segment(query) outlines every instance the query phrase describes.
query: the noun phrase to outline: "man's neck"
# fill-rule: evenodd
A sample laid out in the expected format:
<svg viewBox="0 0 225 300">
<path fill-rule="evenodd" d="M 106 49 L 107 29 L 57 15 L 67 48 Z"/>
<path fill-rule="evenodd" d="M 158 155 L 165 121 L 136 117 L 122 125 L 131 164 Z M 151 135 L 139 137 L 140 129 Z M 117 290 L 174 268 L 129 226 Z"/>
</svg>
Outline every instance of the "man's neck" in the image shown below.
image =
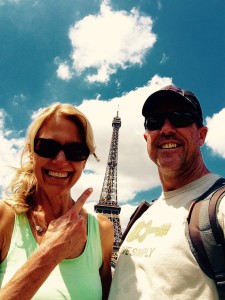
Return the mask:
<svg viewBox="0 0 225 300">
<path fill-rule="evenodd" d="M 206 175 L 211 173 L 205 166 L 204 168 L 201 172 L 197 172 L 190 174 L 175 174 L 177 175 L 171 174 L 167 174 L 169 173 L 163 174 L 159 172 L 159 174 L 162 186 L 162 190 L 165 192 L 166 192 L 178 189 L 200 178 Z"/>
</svg>

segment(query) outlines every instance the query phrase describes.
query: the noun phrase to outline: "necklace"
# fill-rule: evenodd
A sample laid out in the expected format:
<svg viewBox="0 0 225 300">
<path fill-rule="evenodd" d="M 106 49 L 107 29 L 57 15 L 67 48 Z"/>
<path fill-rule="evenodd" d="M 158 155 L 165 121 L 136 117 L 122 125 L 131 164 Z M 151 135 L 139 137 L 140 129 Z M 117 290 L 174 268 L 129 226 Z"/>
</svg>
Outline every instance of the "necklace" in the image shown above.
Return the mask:
<svg viewBox="0 0 225 300">
<path fill-rule="evenodd" d="M 43 228 L 41 226 L 34 224 L 35 226 L 36 231 L 40 234 L 43 232 Z"/>
<path fill-rule="evenodd" d="M 46 232 L 47 228 L 48 228 L 48 224 L 46 222 L 38 220 L 37 216 L 38 215 L 34 212 L 31 213 L 30 211 L 30 214 L 31 220 L 35 229 L 38 234 L 44 234 L 42 233 Z"/>
<path fill-rule="evenodd" d="M 39 225 L 38 225 L 32 220 L 34 224 L 35 229 L 38 234 L 42 234 L 47 231 L 48 226 L 46 222 L 44 227 L 42 227 Z"/>
</svg>

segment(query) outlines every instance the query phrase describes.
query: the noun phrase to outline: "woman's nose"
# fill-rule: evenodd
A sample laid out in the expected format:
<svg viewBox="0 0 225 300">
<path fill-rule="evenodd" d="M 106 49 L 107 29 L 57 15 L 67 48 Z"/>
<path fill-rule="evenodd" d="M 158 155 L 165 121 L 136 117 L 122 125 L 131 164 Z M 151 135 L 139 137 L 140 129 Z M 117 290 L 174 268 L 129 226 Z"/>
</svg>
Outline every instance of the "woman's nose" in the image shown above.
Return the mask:
<svg viewBox="0 0 225 300">
<path fill-rule="evenodd" d="M 60 150 L 58 154 L 54 157 L 54 160 L 59 162 L 63 162 L 67 161 L 67 159 L 63 150 Z"/>
</svg>

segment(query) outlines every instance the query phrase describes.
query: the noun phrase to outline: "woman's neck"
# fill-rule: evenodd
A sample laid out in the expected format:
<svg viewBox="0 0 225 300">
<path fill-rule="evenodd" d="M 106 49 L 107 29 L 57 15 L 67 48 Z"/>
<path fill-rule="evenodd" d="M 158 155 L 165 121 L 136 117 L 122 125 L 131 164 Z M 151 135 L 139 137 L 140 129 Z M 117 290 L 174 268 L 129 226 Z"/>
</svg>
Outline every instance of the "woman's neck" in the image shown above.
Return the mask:
<svg viewBox="0 0 225 300">
<path fill-rule="evenodd" d="M 71 194 L 59 195 L 48 195 L 45 193 L 41 193 L 38 191 L 36 191 L 33 196 L 33 205 L 32 210 L 38 212 L 43 212 L 50 221 L 59 217 L 64 214 L 73 206 L 74 202 L 70 195 Z"/>
</svg>

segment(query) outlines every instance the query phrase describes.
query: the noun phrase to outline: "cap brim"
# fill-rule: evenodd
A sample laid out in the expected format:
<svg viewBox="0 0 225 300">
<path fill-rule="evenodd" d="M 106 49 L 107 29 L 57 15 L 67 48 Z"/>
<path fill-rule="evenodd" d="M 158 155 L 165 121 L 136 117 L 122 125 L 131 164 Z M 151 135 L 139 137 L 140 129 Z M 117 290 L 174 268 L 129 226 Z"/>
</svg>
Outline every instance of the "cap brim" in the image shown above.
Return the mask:
<svg viewBox="0 0 225 300">
<path fill-rule="evenodd" d="M 160 106 L 164 104 L 163 103 L 168 102 L 181 106 L 186 105 L 192 109 L 196 110 L 196 108 L 194 106 L 188 99 L 181 95 L 176 92 L 169 90 L 160 90 L 150 95 L 146 100 L 142 109 L 142 115 L 145 117 L 149 115 L 155 108 Z"/>
</svg>

